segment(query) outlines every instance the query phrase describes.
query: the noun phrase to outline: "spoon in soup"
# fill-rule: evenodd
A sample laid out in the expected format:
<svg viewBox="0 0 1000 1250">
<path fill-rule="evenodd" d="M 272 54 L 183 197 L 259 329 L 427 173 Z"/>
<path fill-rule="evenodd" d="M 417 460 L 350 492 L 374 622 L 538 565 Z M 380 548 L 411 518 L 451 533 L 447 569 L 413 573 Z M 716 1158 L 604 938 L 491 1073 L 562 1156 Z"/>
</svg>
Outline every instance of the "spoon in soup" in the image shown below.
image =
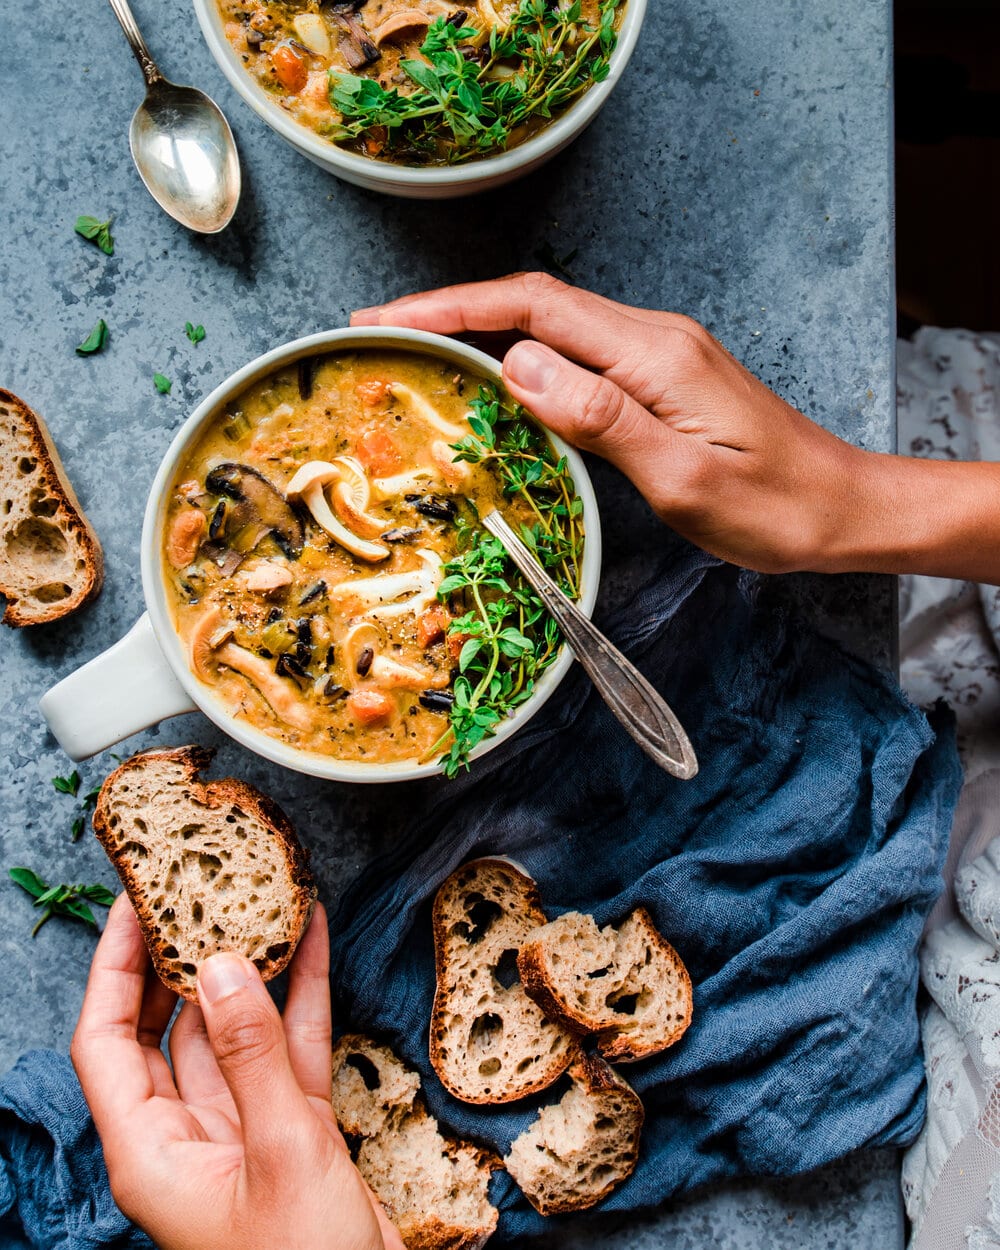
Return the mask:
<svg viewBox="0 0 1000 1250">
<path fill-rule="evenodd" d="M 198 89 L 174 84 L 163 76 L 151 55 L 126 0 L 109 0 L 147 83 L 147 95 L 132 117 L 129 133 L 131 153 L 139 175 L 153 198 L 166 213 L 190 230 L 205 234 L 219 233 L 230 222 L 238 204 L 241 190 L 241 172 L 235 142 L 228 122 L 214 101 Z"/>
<path fill-rule="evenodd" d="M 611 711 L 644 752 L 666 771 L 683 780 L 693 779 L 698 770 L 698 763 L 690 741 L 674 713 L 652 686 L 627 659 L 556 585 L 500 513 L 495 510 L 483 516 L 483 524 L 504 546 L 513 561 L 559 626 L 568 644 Z"/>
</svg>

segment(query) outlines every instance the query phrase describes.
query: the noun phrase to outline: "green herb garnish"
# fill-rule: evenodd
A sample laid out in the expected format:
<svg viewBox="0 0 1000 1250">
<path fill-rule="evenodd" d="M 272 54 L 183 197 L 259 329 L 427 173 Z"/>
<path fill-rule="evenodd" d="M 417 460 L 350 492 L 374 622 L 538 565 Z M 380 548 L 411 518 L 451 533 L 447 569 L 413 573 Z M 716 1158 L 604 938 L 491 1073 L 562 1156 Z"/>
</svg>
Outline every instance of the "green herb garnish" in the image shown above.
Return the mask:
<svg viewBox="0 0 1000 1250">
<path fill-rule="evenodd" d="M 77 354 L 84 355 L 94 354 L 102 351 L 107 341 L 108 329 L 107 324 L 103 319 L 99 319 L 89 335 L 75 349 Z"/>
<path fill-rule="evenodd" d="M 197 344 L 205 339 L 206 335 L 205 329 L 203 325 L 194 325 L 189 321 L 185 323 L 185 332 L 187 337 L 193 344 Z"/>
<path fill-rule="evenodd" d="M 355 144 L 423 164 L 438 162 L 455 163 L 503 150 L 525 136 L 524 127 L 537 120 L 547 121 L 596 82 L 606 80 L 617 39 L 616 18 L 626 0 L 600 0 L 597 26 L 582 21 L 580 0 L 561 9 L 545 0 L 523 0 L 505 27 L 492 27 L 488 33 L 473 26 L 454 26 L 443 16 L 434 21 L 420 50 L 423 59 L 402 60 L 400 66 L 415 88 L 406 95 L 370 78 L 329 70 L 331 104 L 343 120 L 327 132 L 334 142 Z"/>
<path fill-rule="evenodd" d="M 74 227 L 75 231 L 86 239 L 95 243 L 105 254 L 110 256 L 114 254 L 114 243 L 110 228 L 112 219 L 102 222 L 91 216 L 82 215 L 77 218 Z"/>
<path fill-rule="evenodd" d="M 102 884 L 84 885 L 61 885 L 51 887 L 30 869 L 22 867 L 9 868 L 9 877 L 34 898 L 34 906 L 44 909 L 42 915 L 32 930 L 32 937 L 36 936 L 40 928 L 53 916 L 62 916 L 81 921 L 96 930 L 98 926 L 88 902 L 92 902 L 109 908 L 113 903 L 116 896 Z"/>
<path fill-rule="evenodd" d="M 538 676 L 557 656 L 561 643 L 560 631 L 533 590 L 520 576 L 499 540 L 460 516 L 458 526 L 464 549 L 446 565 L 437 596 L 466 609 L 449 625 L 449 635 L 462 639 L 449 728 L 428 754 L 444 751 L 443 768 L 451 778 L 468 764 L 469 752 L 494 733 L 502 720 L 532 695 Z M 521 525 L 521 537 L 561 588 L 572 599 L 578 598 L 583 544 L 582 506 L 564 457 L 557 457 L 545 434 L 520 406 L 501 397 L 494 384 L 484 384 L 470 404 L 472 434 L 454 446 L 456 460 L 485 465 L 497 474 L 507 499 L 531 520 Z"/>
<path fill-rule="evenodd" d="M 546 268 L 556 273 L 570 281 L 575 281 L 575 274 L 568 268 L 578 254 L 579 248 L 574 248 L 563 256 L 558 256 L 550 241 L 544 240 L 535 250 L 535 258 Z"/>
<path fill-rule="evenodd" d="M 157 372 L 153 376 L 153 380 L 156 390 L 161 394 L 168 394 L 171 392 L 172 382 L 162 374 Z"/>
<path fill-rule="evenodd" d="M 67 777 L 57 776 L 52 779 L 52 784 L 55 790 L 60 793 L 70 795 L 72 798 L 77 796 L 81 782 L 80 774 L 75 770 Z"/>
</svg>

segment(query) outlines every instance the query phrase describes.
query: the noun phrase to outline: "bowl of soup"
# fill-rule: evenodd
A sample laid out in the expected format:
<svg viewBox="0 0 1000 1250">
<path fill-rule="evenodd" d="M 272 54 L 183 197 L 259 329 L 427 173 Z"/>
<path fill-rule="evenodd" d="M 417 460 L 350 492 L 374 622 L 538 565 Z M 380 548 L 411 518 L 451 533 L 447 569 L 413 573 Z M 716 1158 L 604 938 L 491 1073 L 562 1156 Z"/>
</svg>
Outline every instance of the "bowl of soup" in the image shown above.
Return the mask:
<svg viewBox="0 0 1000 1250">
<path fill-rule="evenodd" d="M 147 503 L 140 550 L 146 612 L 123 640 L 51 689 L 42 699 L 42 712 L 67 754 L 79 760 L 169 716 L 198 708 L 245 747 L 292 769 L 337 781 L 382 782 L 456 774 L 519 730 L 550 698 L 573 660 L 556 627 L 481 518 L 500 509 L 562 588 L 589 615 L 596 599 L 600 565 L 600 525 L 590 480 L 579 454 L 544 429 L 504 391 L 499 362 L 466 344 L 419 331 L 370 327 L 331 331 L 287 344 L 251 362 L 211 393 L 181 427 L 160 466 Z"/>
<path fill-rule="evenodd" d="M 568 145 L 593 120 L 616 86 L 638 41 L 647 0 L 582 0 L 556 5 L 533 0 L 358 0 L 348 3 L 303 3 L 298 0 L 194 0 L 195 12 L 211 52 L 236 91 L 261 118 L 297 150 L 332 173 L 360 186 L 410 198 L 445 198 L 496 188 L 539 167 Z"/>
</svg>

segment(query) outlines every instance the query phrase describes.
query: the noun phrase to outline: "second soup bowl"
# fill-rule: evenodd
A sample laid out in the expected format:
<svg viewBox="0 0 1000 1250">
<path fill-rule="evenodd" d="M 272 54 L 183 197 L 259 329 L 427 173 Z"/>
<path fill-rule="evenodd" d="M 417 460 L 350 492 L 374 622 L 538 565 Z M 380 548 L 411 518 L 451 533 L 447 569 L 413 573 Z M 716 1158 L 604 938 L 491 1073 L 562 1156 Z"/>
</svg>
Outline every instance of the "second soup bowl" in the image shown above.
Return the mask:
<svg viewBox="0 0 1000 1250">
<path fill-rule="evenodd" d="M 479 350 L 458 341 L 416 330 L 379 328 L 351 328 L 324 332 L 290 342 L 251 361 L 212 392 L 182 425 L 161 462 L 146 505 L 141 544 L 141 572 L 146 611 L 125 638 L 53 687 L 41 700 L 41 710 L 57 740 L 72 760 L 81 760 L 153 724 L 182 713 L 199 710 L 244 747 L 289 769 L 330 780 L 361 783 L 406 781 L 442 773 L 440 759 L 375 762 L 344 759 L 282 741 L 240 717 L 190 667 L 188 651 L 175 624 L 163 564 L 164 530 L 179 471 L 214 422 L 254 384 L 307 358 L 370 351 L 407 352 L 502 385 L 500 363 Z M 550 433 L 549 440 L 560 457 L 564 456 L 583 510 L 584 543 L 580 572 L 580 606 L 589 616 L 597 597 L 601 558 L 600 526 L 592 484 L 580 455 Z M 540 675 L 532 695 L 469 754 L 470 761 L 497 747 L 524 726 L 552 695 L 572 664 L 572 655 L 566 647 Z"/>
</svg>

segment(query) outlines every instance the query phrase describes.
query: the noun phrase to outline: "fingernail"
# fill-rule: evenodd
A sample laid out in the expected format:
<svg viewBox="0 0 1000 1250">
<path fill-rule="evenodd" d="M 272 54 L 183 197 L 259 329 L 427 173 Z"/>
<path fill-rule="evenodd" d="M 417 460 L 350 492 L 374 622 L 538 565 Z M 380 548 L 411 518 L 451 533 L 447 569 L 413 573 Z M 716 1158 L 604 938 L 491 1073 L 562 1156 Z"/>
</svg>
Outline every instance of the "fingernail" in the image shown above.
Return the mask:
<svg viewBox="0 0 1000 1250">
<path fill-rule="evenodd" d="M 380 318 L 381 306 L 374 306 L 372 307 L 356 310 L 351 315 L 350 321 L 352 326 L 375 325 L 380 324 Z"/>
<path fill-rule="evenodd" d="M 198 980 L 208 1002 L 214 1005 L 234 993 L 246 988 L 250 981 L 249 963 L 241 956 L 228 951 L 212 956 L 199 966 Z"/>
<path fill-rule="evenodd" d="M 515 345 L 507 354 L 504 364 L 504 370 L 509 379 L 522 389 L 535 394 L 541 394 L 552 384 L 558 372 L 558 362 L 553 352 L 537 343 L 525 342 Z"/>
</svg>

